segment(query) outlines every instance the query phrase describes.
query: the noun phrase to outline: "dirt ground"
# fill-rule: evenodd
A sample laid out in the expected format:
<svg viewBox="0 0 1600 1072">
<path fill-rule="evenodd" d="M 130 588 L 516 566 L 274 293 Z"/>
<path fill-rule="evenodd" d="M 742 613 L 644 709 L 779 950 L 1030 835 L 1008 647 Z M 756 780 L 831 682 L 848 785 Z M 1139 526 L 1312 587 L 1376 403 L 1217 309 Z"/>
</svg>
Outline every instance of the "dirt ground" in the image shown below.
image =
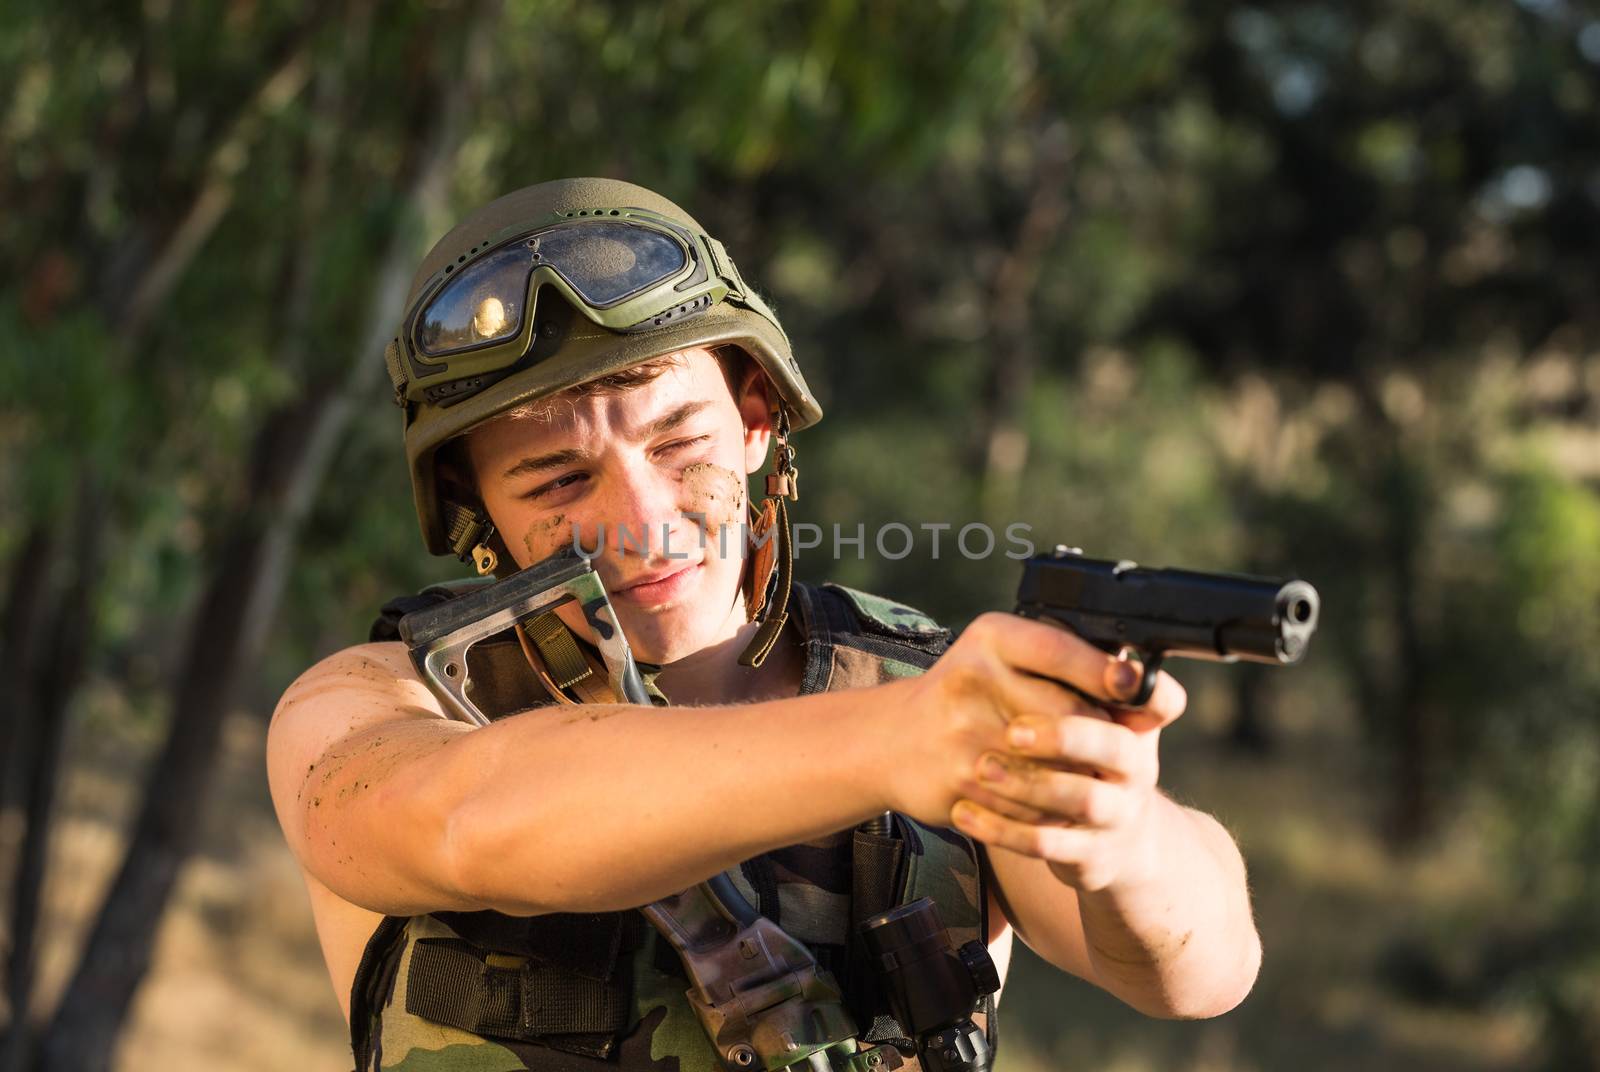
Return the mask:
<svg viewBox="0 0 1600 1072">
<path fill-rule="evenodd" d="M 1491 872 L 1466 825 L 1410 859 L 1397 859 L 1375 838 L 1370 780 L 1348 728 L 1311 723 L 1285 726 L 1280 753 L 1269 763 L 1242 758 L 1221 747 L 1219 724 L 1194 714 L 1166 733 L 1163 781 L 1179 799 L 1218 815 L 1239 838 L 1249 865 L 1266 960 L 1256 990 L 1238 1010 L 1212 1021 L 1152 1021 L 1024 952 L 1018 958 L 1002 1009 L 1002 1046 L 996 1072 L 1169 1072 L 1319 1072 L 1327 1070 L 1494 1072 L 1528 1067 L 1537 1026 L 1513 1009 L 1484 1013 L 1427 1008 L 1401 1002 L 1378 981 L 1375 967 L 1392 941 L 1442 915 L 1466 920 L 1499 912 Z M 261 761 L 265 727 L 260 717 L 240 714 L 227 725 L 226 753 L 210 804 L 195 819 L 204 826 L 204 851 L 187 867 L 159 937 L 153 971 L 140 993 L 116 1060 L 119 1072 L 190 1070 L 349 1072 L 345 1030 L 313 936 L 304 889 L 272 816 Z M 152 733 L 106 717 L 80 719 L 70 742 L 74 763 L 61 791 L 62 819 L 54 840 L 36 1009 L 48 1009 L 63 985 L 89 918 L 110 877 Z M 9 859 L 18 841 L 18 816 L 0 816 L 0 854 Z"/>
</svg>

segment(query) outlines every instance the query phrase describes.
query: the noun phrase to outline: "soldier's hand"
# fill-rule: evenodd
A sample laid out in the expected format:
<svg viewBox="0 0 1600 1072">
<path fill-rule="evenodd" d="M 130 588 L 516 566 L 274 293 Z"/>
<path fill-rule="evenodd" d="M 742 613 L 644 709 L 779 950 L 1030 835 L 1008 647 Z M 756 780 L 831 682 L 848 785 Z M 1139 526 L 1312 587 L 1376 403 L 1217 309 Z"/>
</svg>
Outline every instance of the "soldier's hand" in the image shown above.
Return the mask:
<svg viewBox="0 0 1600 1072">
<path fill-rule="evenodd" d="M 1095 690 L 1074 682 L 1095 701 L 1069 691 L 1062 709 L 1014 719 L 1008 729 L 1006 750 L 991 751 L 978 759 L 977 775 L 982 789 L 953 808 L 952 820 L 958 829 L 989 845 L 1045 860 L 1058 879 L 1081 890 L 1098 890 L 1157 868 L 1147 822 L 1156 793 L 1160 729 L 1182 715 L 1187 704 L 1184 688 L 1168 674 L 1159 674 L 1153 694 L 1143 708 L 1131 709 L 1118 705 L 1138 692 L 1139 668 L 1085 645 L 1100 662 L 1101 681 Z"/>
<path fill-rule="evenodd" d="M 909 701 L 904 712 L 888 712 L 888 717 L 905 730 L 894 757 L 891 790 L 896 808 L 935 826 L 949 826 L 955 802 L 968 797 L 1005 818 L 1039 821 L 1046 812 L 1024 802 L 1010 802 L 978 779 L 979 760 L 987 755 L 1010 755 L 1005 729 L 1013 723 L 1052 723 L 1090 711 L 1107 721 L 1111 714 L 1095 707 L 1065 685 L 1107 701 L 1132 695 L 1135 685 L 1117 692 L 1117 668 L 1132 669 L 1062 628 L 1010 614 L 991 613 L 976 617 L 927 673 L 909 682 Z M 1182 689 L 1164 673 L 1149 704 L 1138 712 L 1117 715 L 1127 721 L 1118 731 L 1153 731 L 1182 712 Z M 1073 758 L 1057 756 L 1045 762 L 1073 763 Z M 1154 759 L 1148 777 L 1154 782 Z"/>
<path fill-rule="evenodd" d="M 1060 627 L 1007 614 L 991 613 L 977 618 L 917 684 L 923 688 L 919 709 L 936 727 L 924 744 L 945 749 L 944 756 L 923 754 L 913 765 L 898 765 L 907 776 L 899 807 L 921 821 L 955 826 L 979 840 L 1049 861 L 1058 878 L 1080 888 L 1102 888 L 1136 858 L 1145 813 L 1157 779 L 1159 729 L 1183 714 L 1187 698 L 1177 681 L 1163 672 L 1149 702 L 1139 710 L 1117 706 L 1138 691 L 1138 667 L 1103 652 Z M 1019 732 L 1013 743 L 1008 728 Z"/>
</svg>

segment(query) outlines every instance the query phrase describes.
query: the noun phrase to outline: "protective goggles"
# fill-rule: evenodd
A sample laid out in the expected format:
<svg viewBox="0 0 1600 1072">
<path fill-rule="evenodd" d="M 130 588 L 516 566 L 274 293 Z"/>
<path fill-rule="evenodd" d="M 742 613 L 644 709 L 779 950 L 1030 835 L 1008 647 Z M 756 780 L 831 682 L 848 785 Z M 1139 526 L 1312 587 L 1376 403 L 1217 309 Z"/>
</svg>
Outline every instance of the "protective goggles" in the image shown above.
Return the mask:
<svg viewBox="0 0 1600 1072">
<path fill-rule="evenodd" d="M 541 287 L 554 287 L 573 307 L 598 325 L 617 332 L 647 331 L 707 309 L 728 296 L 744 297 L 743 284 L 720 242 L 641 209 L 583 211 L 500 241 L 470 261 L 449 264 L 425 285 L 407 317 L 400 344 L 409 367 L 405 395 L 411 400 L 441 402 L 460 400 L 485 385 L 483 378 L 510 367 L 529 351 L 537 327 L 534 308 Z"/>
</svg>

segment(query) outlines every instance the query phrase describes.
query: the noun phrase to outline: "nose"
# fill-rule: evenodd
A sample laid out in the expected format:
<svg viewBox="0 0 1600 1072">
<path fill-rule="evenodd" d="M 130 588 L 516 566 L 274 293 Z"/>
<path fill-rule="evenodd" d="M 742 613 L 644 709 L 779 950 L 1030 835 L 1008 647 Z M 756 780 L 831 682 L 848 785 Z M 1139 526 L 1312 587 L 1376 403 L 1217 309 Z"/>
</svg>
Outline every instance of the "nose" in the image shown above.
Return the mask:
<svg viewBox="0 0 1600 1072">
<path fill-rule="evenodd" d="M 603 506 L 601 517 L 606 522 L 605 541 L 607 554 L 615 555 L 618 561 L 638 559 L 647 569 L 669 561 L 668 555 L 677 560 L 698 554 L 697 536 L 701 531 L 698 524 L 681 514 L 681 482 L 670 472 L 649 464 L 628 466 L 619 473 Z"/>
</svg>

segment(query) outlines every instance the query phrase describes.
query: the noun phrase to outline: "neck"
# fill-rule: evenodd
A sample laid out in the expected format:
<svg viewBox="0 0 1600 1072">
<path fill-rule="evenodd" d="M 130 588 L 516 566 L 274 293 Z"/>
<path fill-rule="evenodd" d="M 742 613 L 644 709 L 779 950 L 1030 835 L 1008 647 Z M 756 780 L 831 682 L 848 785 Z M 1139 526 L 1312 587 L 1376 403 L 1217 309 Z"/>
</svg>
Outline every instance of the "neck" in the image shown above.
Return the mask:
<svg viewBox="0 0 1600 1072">
<path fill-rule="evenodd" d="M 710 705 L 747 703 L 798 695 L 803 664 L 803 653 L 792 617 L 761 667 L 739 666 L 738 659 L 756 633 L 760 623 L 744 623 L 729 637 L 663 667 L 656 683 L 674 705 Z"/>
</svg>

